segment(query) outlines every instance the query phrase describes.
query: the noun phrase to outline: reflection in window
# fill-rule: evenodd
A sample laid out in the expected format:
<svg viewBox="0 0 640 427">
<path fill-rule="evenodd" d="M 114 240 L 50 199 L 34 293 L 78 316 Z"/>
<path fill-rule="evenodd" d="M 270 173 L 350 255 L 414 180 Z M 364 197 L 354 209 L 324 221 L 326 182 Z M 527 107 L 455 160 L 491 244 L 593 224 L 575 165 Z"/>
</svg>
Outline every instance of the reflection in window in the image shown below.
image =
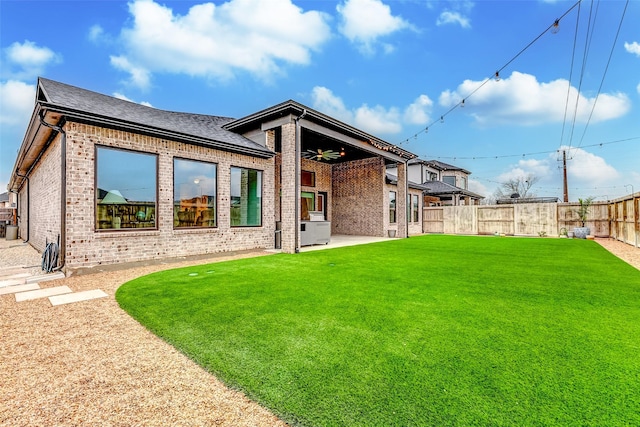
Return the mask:
<svg viewBox="0 0 640 427">
<path fill-rule="evenodd" d="M 216 227 L 216 164 L 183 159 L 174 159 L 174 208 L 173 212 L 174 224 L 175 228 L 190 227 Z"/>
<path fill-rule="evenodd" d="M 412 201 L 413 199 L 412 208 L 412 216 L 413 222 L 419 222 L 419 196 L 417 195 L 412 195 Z"/>
<path fill-rule="evenodd" d="M 455 186 L 456 184 L 456 177 L 454 176 L 443 176 L 442 179 L 445 183 Z"/>
<path fill-rule="evenodd" d="M 233 167 L 231 169 L 231 197 L 230 218 L 231 226 L 261 226 L 262 185 L 262 171 Z"/>
<path fill-rule="evenodd" d="M 153 154 L 148 154 L 104 147 L 96 147 L 96 230 L 144 228 L 156 228 L 157 194 L 157 156 Z"/>
<path fill-rule="evenodd" d="M 396 223 L 396 192 L 394 191 L 390 191 L 389 194 L 389 222 L 392 223 Z"/>
<path fill-rule="evenodd" d="M 315 193 L 311 192 L 301 192 L 301 202 L 300 219 L 307 222 L 310 218 L 309 212 L 315 210 Z"/>
</svg>

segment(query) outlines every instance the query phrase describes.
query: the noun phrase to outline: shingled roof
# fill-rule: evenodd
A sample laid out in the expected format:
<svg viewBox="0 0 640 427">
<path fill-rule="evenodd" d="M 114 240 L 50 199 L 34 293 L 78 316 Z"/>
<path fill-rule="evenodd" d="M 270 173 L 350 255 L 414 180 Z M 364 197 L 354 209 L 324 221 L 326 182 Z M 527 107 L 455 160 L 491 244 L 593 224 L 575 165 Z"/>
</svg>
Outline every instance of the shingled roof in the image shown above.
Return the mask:
<svg viewBox="0 0 640 427">
<path fill-rule="evenodd" d="M 264 157 L 272 157 L 275 153 L 263 146 L 243 136 L 223 128 L 225 124 L 234 121 L 234 118 L 162 110 L 109 96 L 44 78 L 39 78 L 37 100 L 45 109 L 56 109 L 70 117 L 89 122 L 93 122 L 145 132 L 169 138 L 174 138 L 219 149 Z"/>
</svg>

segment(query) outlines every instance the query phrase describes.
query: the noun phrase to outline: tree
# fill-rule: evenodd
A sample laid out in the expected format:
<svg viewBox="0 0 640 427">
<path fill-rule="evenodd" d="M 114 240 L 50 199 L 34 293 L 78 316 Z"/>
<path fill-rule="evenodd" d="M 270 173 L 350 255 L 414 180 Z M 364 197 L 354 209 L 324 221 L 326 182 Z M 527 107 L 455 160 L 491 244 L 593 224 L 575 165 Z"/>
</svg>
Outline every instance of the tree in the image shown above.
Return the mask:
<svg viewBox="0 0 640 427">
<path fill-rule="evenodd" d="M 531 192 L 531 188 L 538 182 L 540 178 L 532 174 L 528 174 L 509 179 L 501 184 L 501 185 L 495 192 L 493 196 L 496 200 L 507 198 L 527 198 L 536 197 L 535 193 Z"/>
</svg>

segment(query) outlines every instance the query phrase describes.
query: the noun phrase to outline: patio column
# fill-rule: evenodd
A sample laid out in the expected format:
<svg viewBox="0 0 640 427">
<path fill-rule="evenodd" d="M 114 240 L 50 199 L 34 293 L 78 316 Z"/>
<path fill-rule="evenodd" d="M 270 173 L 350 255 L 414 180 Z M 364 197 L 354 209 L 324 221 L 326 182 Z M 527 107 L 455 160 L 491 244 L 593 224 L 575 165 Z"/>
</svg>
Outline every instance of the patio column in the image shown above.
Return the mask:
<svg viewBox="0 0 640 427">
<path fill-rule="evenodd" d="M 282 158 L 281 171 L 281 247 L 283 252 L 288 253 L 295 253 L 295 250 L 298 246 L 296 240 L 297 235 L 296 230 L 298 223 L 296 216 L 299 195 L 296 191 L 297 187 L 296 165 L 299 160 L 296 155 L 296 125 L 293 120 L 289 123 L 282 125 L 281 144 L 281 154 Z"/>
<path fill-rule="evenodd" d="M 397 198 L 396 202 L 397 220 L 397 225 L 398 229 L 397 233 L 397 237 L 402 238 L 408 237 L 407 231 L 408 217 L 409 213 L 408 208 L 407 176 L 407 166 L 405 162 L 397 164 Z"/>
</svg>

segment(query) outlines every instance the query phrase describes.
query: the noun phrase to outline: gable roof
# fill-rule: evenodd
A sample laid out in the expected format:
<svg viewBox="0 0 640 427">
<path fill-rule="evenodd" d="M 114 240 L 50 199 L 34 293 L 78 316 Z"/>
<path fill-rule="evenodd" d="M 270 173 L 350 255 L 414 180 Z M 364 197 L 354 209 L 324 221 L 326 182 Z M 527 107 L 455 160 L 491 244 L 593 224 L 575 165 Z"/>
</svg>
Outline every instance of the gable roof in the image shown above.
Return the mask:
<svg viewBox="0 0 640 427">
<path fill-rule="evenodd" d="M 446 163 L 436 160 L 427 160 L 429 161 L 424 161 L 425 164 L 440 170 L 441 171 L 460 171 L 467 174 L 471 174 L 471 172 L 467 170 L 457 166 Z"/>
<path fill-rule="evenodd" d="M 223 128 L 223 125 L 235 120 L 233 118 L 162 110 L 109 96 L 44 78 L 39 78 L 37 100 L 45 109 L 56 109 L 68 116 L 85 121 L 142 131 L 164 137 L 182 140 L 223 150 L 262 157 L 272 157 L 274 153 L 263 146 L 243 136 Z"/>
</svg>

